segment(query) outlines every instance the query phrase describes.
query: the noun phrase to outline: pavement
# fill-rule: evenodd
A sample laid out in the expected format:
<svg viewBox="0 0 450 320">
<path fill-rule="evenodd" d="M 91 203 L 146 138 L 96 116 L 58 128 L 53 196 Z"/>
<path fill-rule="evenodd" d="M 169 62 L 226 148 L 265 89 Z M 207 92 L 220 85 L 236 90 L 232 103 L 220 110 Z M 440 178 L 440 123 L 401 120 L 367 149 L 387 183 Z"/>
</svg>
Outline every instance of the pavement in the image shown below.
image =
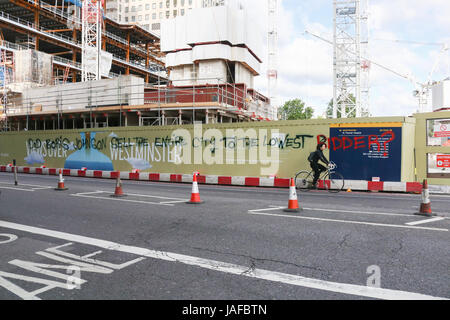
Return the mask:
<svg viewBox="0 0 450 320">
<path fill-rule="evenodd" d="M 0 300 L 29 299 L 60 300 L 100 299 L 193 300 L 283 300 L 449 299 L 450 293 L 449 264 L 450 196 L 431 194 L 431 208 L 438 216 L 431 217 L 416 216 L 421 202 L 421 195 L 388 193 L 344 192 L 334 194 L 318 190 L 297 194 L 301 212 L 289 213 L 282 211 L 288 204 L 289 191 L 285 189 L 199 185 L 202 205 L 188 205 L 192 186 L 188 184 L 134 181 L 123 181 L 124 198 L 113 198 L 116 180 L 64 177 L 67 191 L 55 191 L 59 177 L 21 174 L 15 187 L 12 173 L 0 173 Z"/>
</svg>

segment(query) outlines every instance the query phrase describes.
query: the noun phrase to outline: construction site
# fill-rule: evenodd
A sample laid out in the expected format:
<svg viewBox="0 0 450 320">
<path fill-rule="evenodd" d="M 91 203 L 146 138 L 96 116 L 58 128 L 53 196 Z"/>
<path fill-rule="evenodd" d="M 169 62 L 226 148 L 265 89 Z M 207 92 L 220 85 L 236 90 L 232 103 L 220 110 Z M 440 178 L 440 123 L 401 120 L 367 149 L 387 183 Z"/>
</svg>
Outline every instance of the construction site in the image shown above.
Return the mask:
<svg viewBox="0 0 450 320">
<path fill-rule="evenodd" d="M 225 6 L 215 6 L 193 10 L 186 16 L 164 21 L 161 37 L 135 24 L 120 24 L 104 15 L 106 3 L 93 0 L 80 1 L 76 0 L 0 0 L 0 62 L 1 100 L 0 113 L 2 130 L 9 131 L 91 128 L 121 126 L 177 125 L 197 123 L 219 123 L 276 120 L 276 113 L 271 110 L 270 99 L 253 89 L 253 77 L 258 76 L 261 62 L 259 44 L 252 28 L 246 22 L 245 10 L 239 7 Z M 211 9 L 221 30 L 207 29 L 213 21 L 202 18 L 211 16 Z"/>
</svg>

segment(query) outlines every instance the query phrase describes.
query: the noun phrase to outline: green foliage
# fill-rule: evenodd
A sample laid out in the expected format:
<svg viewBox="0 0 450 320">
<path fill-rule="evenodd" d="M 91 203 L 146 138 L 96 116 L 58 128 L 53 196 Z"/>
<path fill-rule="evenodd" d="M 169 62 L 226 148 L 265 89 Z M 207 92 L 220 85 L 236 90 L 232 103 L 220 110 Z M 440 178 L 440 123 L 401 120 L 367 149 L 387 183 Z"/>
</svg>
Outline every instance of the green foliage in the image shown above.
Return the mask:
<svg viewBox="0 0 450 320">
<path fill-rule="evenodd" d="M 283 107 L 279 109 L 280 118 L 283 120 L 290 120 L 311 119 L 314 112 L 313 108 L 309 107 L 305 107 L 305 103 L 299 99 L 294 99 L 286 102 Z"/>
<path fill-rule="evenodd" d="M 327 117 L 328 118 L 332 118 L 333 116 L 333 99 L 331 99 L 327 107 L 327 113 L 326 111 Z M 350 113 L 350 107 L 348 106 L 345 107 L 347 118 L 355 118 L 356 116 L 356 110 L 352 110 Z M 341 113 L 338 108 L 337 117 L 337 118 L 341 118 L 342 117 Z M 352 95 L 350 95 L 350 99 L 354 102 L 356 101 L 356 98 Z"/>
</svg>

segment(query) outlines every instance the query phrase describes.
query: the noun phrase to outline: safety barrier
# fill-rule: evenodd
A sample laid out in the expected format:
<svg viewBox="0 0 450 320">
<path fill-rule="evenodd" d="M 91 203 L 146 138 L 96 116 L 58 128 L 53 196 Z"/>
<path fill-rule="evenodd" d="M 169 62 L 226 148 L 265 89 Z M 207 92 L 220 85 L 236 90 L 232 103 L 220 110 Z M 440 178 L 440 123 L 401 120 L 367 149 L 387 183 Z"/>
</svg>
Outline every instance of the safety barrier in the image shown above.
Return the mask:
<svg viewBox="0 0 450 320">
<path fill-rule="evenodd" d="M 116 179 L 120 174 L 120 179 L 127 180 L 162 182 L 187 183 L 193 183 L 193 174 L 159 173 L 125 172 L 89 170 L 69 169 L 62 169 L 63 176 L 85 177 L 109 179 Z M 290 179 L 273 177 L 268 178 L 262 177 L 219 176 L 215 175 L 200 175 L 196 176 L 198 184 L 226 185 L 235 186 L 258 187 L 289 188 Z M 345 181 L 344 189 L 348 189 L 359 191 L 403 192 L 406 193 L 422 193 L 422 184 L 419 182 L 385 182 L 383 181 L 377 182 L 358 180 Z M 18 167 L 18 173 L 49 175 L 57 175 L 60 169 L 52 168 L 26 167 Z M 13 172 L 12 166 L 0 166 L 0 172 Z"/>
</svg>

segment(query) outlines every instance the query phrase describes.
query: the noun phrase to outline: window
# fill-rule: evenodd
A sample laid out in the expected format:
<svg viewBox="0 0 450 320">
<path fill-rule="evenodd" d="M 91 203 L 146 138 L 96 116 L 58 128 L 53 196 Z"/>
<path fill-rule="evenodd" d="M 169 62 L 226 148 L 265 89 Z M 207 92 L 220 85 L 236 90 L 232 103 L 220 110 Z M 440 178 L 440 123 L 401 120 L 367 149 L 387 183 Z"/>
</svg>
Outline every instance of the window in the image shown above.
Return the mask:
<svg viewBox="0 0 450 320">
<path fill-rule="evenodd" d="M 153 13 L 152 15 L 152 19 L 155 20 L 156 18 L 156 13 Z"/>
<path fill-rule="evenodd" d="M 128 17 L 125 17 L 125 22 L 128 22 L 129 21 Z"/>
<path fill-rule="evenodd" d="M 148 21 L 149 19 L 149 14 L 146 14 L 145 16 L 145 20 Z"/>
<path fill-rule="evenodd" d="M 128 13 L 129 11 L 129 7 L 125 7 L 125 13 Z"/>
<path fill-rule="evenodd" d="M 155 23 L 153 24 L 152 25 L 152 30 L 160 30 L 160 23 Z"/>
<path fill-rule="evenodd" d="M 142 9 L 142 5 L 139 5 L 138 7 L 138 11 L 139 13 Z"/>
<path fill-rule="evenodd" d="M 138 21 L 142 21 L 142 15 L 139 15 L 138 17 Z"/>
<path fill-rule="evenodd" d="M 450 119 L 433 119 L 431 120 L 427 120 L 427 146 L 450 147 Z"/>
<path fill-rule="evenodd" d="M 166 3 L 166 8 L 169 8 L 170 6 L 170 0 L 167 0 Z"/>
<path fill-rule="evenodd" d="M 135 16 L 131 16 L 131 21 L 134 22 L 136 21 L 136 17 Z"/>
<path fill-rule="evenodd" d="M 176 7 L 177 5 L 177 0 L 173 0 L 173 6 Z"/>
<path fill-rule="evenodd" d="M 159 14 L 159 19 L 162 19 L 163 18 L 163 14 L 161 11 Z"/>
<path fill-rule="evenodd" d="M 180 3 L 181 1 L 181 6 L 184 6 L 185 2 L 185 0 L 181 0 Z"/>
<path fill-rule="evenodd" d="M 183 9 L 181 9 L 181 15 L 184 16 L 185 12 L 185 10 Z"/>
<path fill-rule="evenodd" d="M 131 7 L 131 12 L 135 12 L 136 11 L 136 7 L 134 6 Z"/>
<path fill-rule="evenodd" d="M 146 10 L 149 10 L 150 8 L 150 4 L 146 4 L 145 7 Z"/>
<path fill-rule="evenodd" d="M 152 6 L 153 9 L 156 9 L 156 3 L 153 3 Z"/>
<path fill-rule="evenodd" d="M 177 15 L 177 10 L 173 10 L 173 17 L 176 17 Z"/>
<path fill-rule="evenodd" d="M 163 2 L 161 2 L 160 1 L 159 6 L 160 9 L 163 8 Z"/>
<path fill-rule="evenodd" d="M 170 16 L 170 11 L 166 11 L 166 18 L 169 18 Z"/>
</svg>

